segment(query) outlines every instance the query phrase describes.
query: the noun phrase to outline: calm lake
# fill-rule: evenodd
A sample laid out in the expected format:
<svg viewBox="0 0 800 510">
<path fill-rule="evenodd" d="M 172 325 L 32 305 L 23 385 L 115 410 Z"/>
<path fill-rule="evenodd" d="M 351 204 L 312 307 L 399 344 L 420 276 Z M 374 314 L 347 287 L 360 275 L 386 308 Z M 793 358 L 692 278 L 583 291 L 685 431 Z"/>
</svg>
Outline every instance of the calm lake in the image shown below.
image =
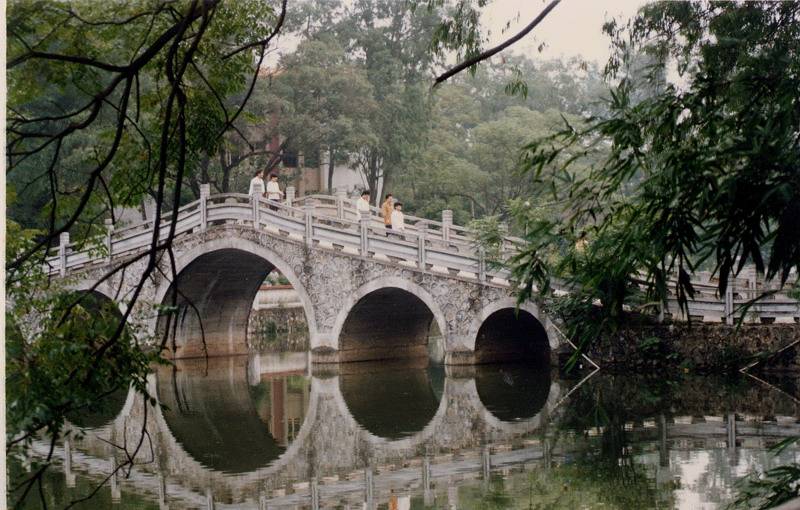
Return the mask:
<svg viewBox="0 0 800 510">
<path fill-rule="evenodd" d="M 800 435 L 797 394 L 792 382 L 764 382 L 750 377 L 722 378 L 685 375 L 676 379 L 599 373 L 566 379 L 545 368 L 521 365 L 492 365 L 451 368 L 421 362 L 344 364 L 325 369 L 309 368 L 307 353 L 284 353 L 184 361 L 156 369 L 149 386 L 159 405 L 150 407 L 137 393 L 113 395 L 107 412 L 75 418 L 72 428 L 85 434 L 57 445 L 58 467 L 47 474 L 43 490 L 49 508 L 60 508 L 101 488 L 78 508 L 360 508 L 398 509 L 601 508 L 722 508 L 731 500 L 737 481 L 751 472 L 798 460 L 798 450 L 790 448 L 775 456 L 767 449 L 788 436 Z M 34 457 L 25 463 L 11 462 L 11 475 L 19 480 L 49 448 L 44 440 L 35 444 Z M 136 453 L 134 469 L 125 466 L 126 452 Z M 27 508 L 39 508 L 39 502 L 31 501 Z"/>
</svg>

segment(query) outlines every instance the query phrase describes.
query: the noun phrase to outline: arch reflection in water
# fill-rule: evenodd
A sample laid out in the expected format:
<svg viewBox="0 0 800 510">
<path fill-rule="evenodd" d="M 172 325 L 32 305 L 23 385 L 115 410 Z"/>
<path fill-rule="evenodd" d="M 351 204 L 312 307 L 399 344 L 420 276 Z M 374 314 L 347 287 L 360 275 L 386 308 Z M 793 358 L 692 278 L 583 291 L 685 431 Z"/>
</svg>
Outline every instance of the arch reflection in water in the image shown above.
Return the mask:
<svg viewBox="0 0 800 510">
<path fill-rule="evenodd" d="M 264 467 L 277 460 L 299 431 L 308 409 L 310 381 L 303 375 L 283 372 L 276 374 L 265 373 L 248 376 L 248 357 L 235 357 L 183 360 L 177 361 L 174 367 L 161 367 L 158 371 L 158 395 L 160 402 L 168 407 L 163 413 L 166 422 L 175 439 L 190 456 L 206 467 L 225 473 L 245 473 Z"/>
<path fill-rule="evenodd" d="M 488 411 L 495 417 L 504 422 L 520 421 L 535 417 L 542 410 L 546 403 L 550 392 L 551 378 L 549 367 L 545 364 L 532 365 L 528 364 L 493 364 L 476 366 L 476 387 L 479 398 Z"/>
<path fill-rule="evenodd" d="M 97 429 L 109 424 L 121 413 L 128 397 L 129 389 L 118 389 L 98 401 L 94 409 L 86 410 L 80 410 L 69 413 L 67 417 L 70 423 L 81 428 L 88 429 Z"/>
<path fill-rule="evenodd" d="M 432 421 L 438 410 L 444 389 L 445 372 L 443 366 L 435 365 L 428 366 L 427 359 L 416 363 L 409 361 L 402 362 L 358 363 L 343 365 L 340 369 L 340 387 L 343 399 L 351 415 L 360 426 L 370 433 L 383 439 L 394 440 L 414 435 L 421 431 Z"/>
</svg>

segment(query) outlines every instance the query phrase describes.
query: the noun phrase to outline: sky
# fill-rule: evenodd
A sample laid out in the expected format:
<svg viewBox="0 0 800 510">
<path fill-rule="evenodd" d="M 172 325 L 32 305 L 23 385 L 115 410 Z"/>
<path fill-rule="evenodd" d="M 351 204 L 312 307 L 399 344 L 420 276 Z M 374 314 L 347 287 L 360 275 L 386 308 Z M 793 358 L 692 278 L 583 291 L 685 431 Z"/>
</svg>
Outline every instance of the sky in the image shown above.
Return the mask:
<svg viewBox="0 0 800 510">
<path fill-rule="evenodd" d="M 609 56 L 609 38 L 602 33 L 602 25 L 607 19 L 620 18 L 626 20 L 634 15 L 639 7 L 645 4 L 645 0 L 562 0 L 534 30 L 508 50 L 514 53 L 525 54 L 532 57 L 538 54 L 545 59 L 564 57 L 578 57 L 604 65 Z M 538 15 L 550 0 L 494 0 L 485 7 L 481 21 L 485 30 L 491 32 L 488 47 L 496 45 L 519 31 Z M 540 54 L 537 48 L 543 42 L 547 45 Z M 512 22 L 510 27 L 503 33 L 507 21 Z"/>
<path fill-rule="evenodd" d="M 578 57 L 595 62 L 602 68 L 609 56 L 609 38 L 601 32 L 604 21 L 615 17 L 631 18 L 640 6 L 646 4 L 645 0 L 562 0 L 534 30 L 506 51 L 546 59 L 564 57 Z M 489 34 L 489 41 L 484 48 L 492 47 L 515 34 L 537 16 L 550 0 L 493 0 L 484 8 L 481 21 L 484 32 Z M 276 50 L 267 58 L 266 65 L 270 67 L 276 65 L 280 54 L 294 51 L 298 42 L 295 37 L 280 37 Z M 547 45 L 540 54 L 537 48 L 543 41 Z M 503 31 L 510 20 L 509 28 Z"/>
</svg>

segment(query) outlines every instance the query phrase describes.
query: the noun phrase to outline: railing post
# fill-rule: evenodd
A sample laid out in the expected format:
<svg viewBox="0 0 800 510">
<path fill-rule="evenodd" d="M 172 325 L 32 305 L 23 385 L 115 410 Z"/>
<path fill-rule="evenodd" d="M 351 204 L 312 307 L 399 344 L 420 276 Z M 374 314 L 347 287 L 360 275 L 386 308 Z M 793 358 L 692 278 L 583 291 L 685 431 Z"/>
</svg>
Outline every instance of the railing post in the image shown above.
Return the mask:
<svg viewBox="0 0 800 510">
<path fill-rule="evenodd" d="M 207 205 L 208 199 L 210 195 L 210 184 L 206 183 L 202 183 L 200 186 L 200 230 L 204 232 L 207 228 L 208 213 L 207 212 Z"/>
<path fill-rule="evenodd" d="M 105 219 L 106 237 L 107 261 L 109 264 L 112 260 L 113 253 L 112 252 L 112 236 L 114 229 L 113 220 L 110 218 Z"/>
<path fill-rule="evenodd" d="M 422 222 L 417 226 L 418 232 L 418 256 L 419 268 L 424 271 L 426 268 L 426 248 L 427 226 L 426 222 Z"/>
<path fill-rule="evenodd" d="M 724 305 L 725 323 L 731 326 L 734 322 L 733 311 L 733 288 L 734 282 L 732 278 L 729 278 L 725 293 L 724 300 Z"/>
<path fill-rule="evenodd" d="M 484 484 L 488 484 L 490 480 L 491 474 L 491 453 L 489 445 L 483 445 L 482 450 L 482 479 Z"/>
<path fill-rule="evenodd" d="M 64 461 L 63 468 L 65 475 L 66 483 L 67 487 L 72 488 L 76 487 L 76 476 L 72 469 L 72 448 L 71 439 L 68 435 L 64 440 Z"/>
<path fill-rule="evenodd" d="M 422 481 L 424 502 L 427 506 L 431 506 L 433 502 L 433 494 L 431 484 L 432 472 L 430 455 L 426 453 L 425 457 L 423 458 L 422 471 Z"/>
<path fill-rule="evenodd" d="M 442 225 L 443 223 L 442 232 L 442 237 L 445 242 L 449 242 L 450 238 L 450 228 L 453 223 L 453 210 L 442 210 Z"/>
<path fill-rule="evenodd" d="M 62 232 L 59 237 L 59 256 L 60 274 L 62 277 L 66 275 L 67 251 L 70 240 L 69 232 Z"/>
<path fill-rule="evenodd" d="M 214 497 L 212 490 L 209 486 L 207 489 L 206 487 L 206 510 L 215 510 L 215 506 Z"/>
<path fill-rule="evenodd" d="M 368 240 L 369 224 L 371 220 L 369 212 L 360 212 L 360 241 L 361 252 L 362 256 L 368 256 Z"/>
<path fill-rule="evenodd" d="M 374 503 L 374 474 L 373 469 L 370 464 L 365 470 L 365 478 L 364 476 L 365 484 L 365 508 L 368 510 L 373 510 L 375 506 Z"/>
<path fill-rule="evenodd" d="M 736 427 L 736 413 L 728 413 L 726 425 L 727 443 L 728 448 L 732 449 L 736 449 L 736 438 L 737 434 Z"/>
<path fill-rule="evenodd" d="M 337 190 L 335 194 L 336 198 L 337 214 L 337 218 L 341 219 L 344 218 L 344 205 L 347 197 L 347 193 L 343 190 Z"/>
<path fill-rule="evenodd" d="M 118 463 L 116 458 L 113 454 L 111 457 L 112 473 L 110 479 L 111 497 L 113 502 L 118 503 L 121 501 L 121 490 L 119 482 L 118 469 Z"/>
<path fill-rule="evenodd" d="M 305 223 L 305 241 L 307 246 L 313 246 L 313 219 L 314 205 L 308 203 L 303 206 Z"/>
<path fill-rule="evenodd" d="M 259 229 L 260 223 L 260 200 L 261 196 L 257 193 L 255 193 L 250 195 L 250 201 L 252 217 L 253 225 L 255 229 Z"/>
<path fill-rule="evenodd" d="M 479 254 L 479 258 L 478 277 L 479 281 L 486 281 L 486 271 L 485 248 L 481 245 L 478 250 Z"/>
<path fill-rule="evenodd" d="M 319 510 L 320 506 L 319 499 L 319 494 L 318 481 L 316 477 L 315 477 L 310 480 L 309 486 L 310 488 L 310 492 L 311 506 L 312 510 Z"/>
<path fill-rule="evenodd" d="M 506 241 L 509 234 L 509 227 L 507 222 L 501 222 L 499 225 L 499 230 L 501 234 L 500 248 L 499 253 L 501 261 L 504 261 L 508 250 L 507 241 Z"/>
<path fill-rule="evenodd" d="M 294 186 L 287 186 L 286 191 L 286 205 L 291 206 L 292 206 L 296 196 L 296 190 Z"/>
</svg>

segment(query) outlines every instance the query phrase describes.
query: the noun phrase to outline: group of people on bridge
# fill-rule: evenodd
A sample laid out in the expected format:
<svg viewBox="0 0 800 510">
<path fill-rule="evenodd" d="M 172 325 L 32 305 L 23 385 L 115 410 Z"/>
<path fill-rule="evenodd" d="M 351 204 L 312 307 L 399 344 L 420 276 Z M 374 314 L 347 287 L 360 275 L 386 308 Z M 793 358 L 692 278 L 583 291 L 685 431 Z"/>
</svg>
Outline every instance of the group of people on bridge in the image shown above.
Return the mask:
<svg viewBox="0 0 800 510">
<path fill-rule="evenodd" d="M 270 174 L 268 180 L 265 185 L 263 170 L 259 170 L 251 180 L 248 193 L 251 196 L 256 195 L 265 197 L 269 202 L 279 202 L 284 198 L 284 193 L 280 188 L 277 174 Z M 403 232 L 405 229 L 403 209 L 403 204 L 394 198 L 392 194 L 388 192 L 381 207 L 381 213 L 388 236 L 391 231 L 395 233 Z M 372 212 L 370 204 L 371 194 L 369 190 L 364 190 L 356 203 L 356 208 L 360 214 L 368 215 Z M 277 205 L 270 205 L 270 209 L 277 210 Z"/>
<path fill-rule="evenodd" d="M 389 230 L 396 232 L 402 232 L 405 230 L 404 217 L 402 210 L 403 206 L 402 202 L 395 200 L 392 194 L 388 193 L 385 197 L 384 201 L 381 207 L 381 216 L 383 217 L 384 225 L 387 230 L 387 236 Z M 356 205 L 359 212 L 363 214 L 370 214 L 370 201 L 371 195 L 369 190 L 365 190 L 361 193 L 361 197 L 356 201 Z"/>
</svg>

